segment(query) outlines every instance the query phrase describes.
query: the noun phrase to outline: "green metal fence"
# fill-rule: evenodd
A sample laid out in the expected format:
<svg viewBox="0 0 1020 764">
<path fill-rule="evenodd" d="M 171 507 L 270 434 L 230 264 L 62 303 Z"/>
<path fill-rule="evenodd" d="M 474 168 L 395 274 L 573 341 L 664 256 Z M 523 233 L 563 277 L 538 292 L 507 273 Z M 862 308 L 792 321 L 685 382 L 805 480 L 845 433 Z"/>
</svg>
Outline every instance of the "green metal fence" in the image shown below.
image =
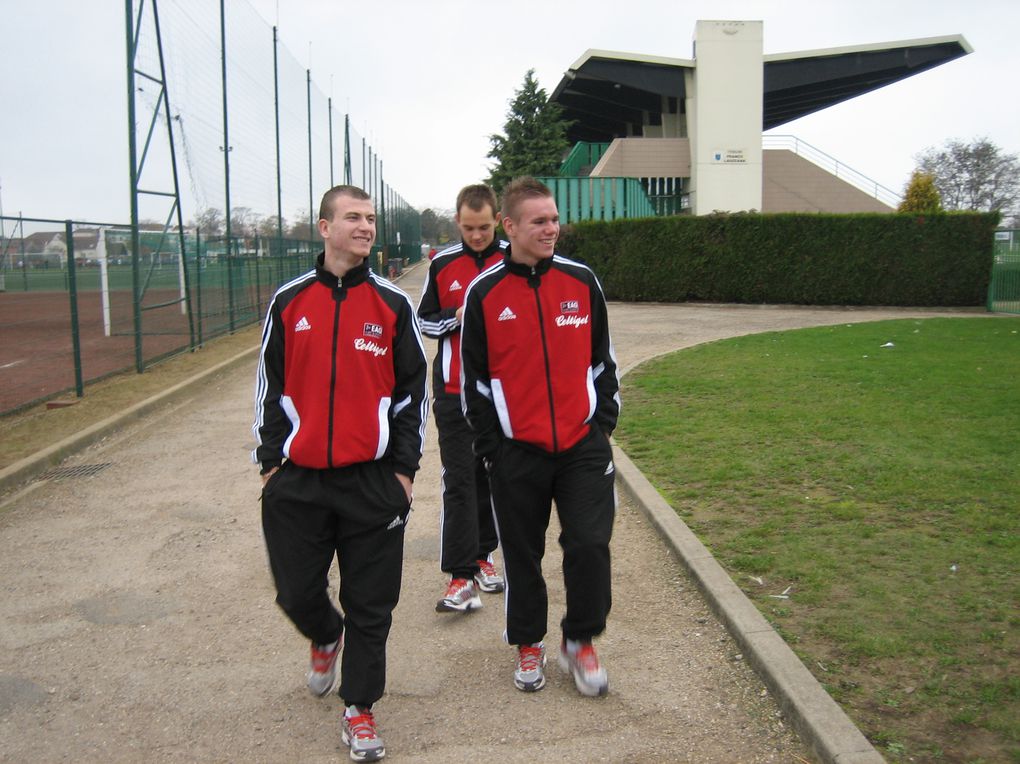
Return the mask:
<svg viewBox="0 0 1020 764">
<path fill-rule="evenodd" d="M 561 177 L 587 176 L 609 148 L 610 143 L 577 142 L 573 147 L 571 151 L 563 162 L 558 173 Z"/>
<path fill-rule="evenodd" d="M 551 189 L 556 200 L 561 222 L 570 223 L 587 220 L 611 220 L 625 218 L 653 217 L 656 212 L 639 180 L 635 178 L 607 177 L 540 177 L 539 180 Z"/>
<path fill-rule="evenodd" d="M 242 238 L 205 237 L 195 233 L 164 238 L 161 231 L 140 231 L 138 257 L 130 249 L 130 230 L 122 225 L 3 217 L 4 229 L 15 234 L 0 238 L 0 415 L 68 393 L 83 397 L 85 385 L 118 372 L 135 369 L 140 357 L 143 369 L 166 356 L 202 346 L 206 341 L 261 321 L 276 288 L 312 267 L 322 242 L 266 237 Z M 398 275 L 404 265 L 422 259 L 419 244 L 376 246 L 370 258 L 371 268 L 385 275 Z M 176 242 L 185 241 L 183 258 Z"/>
<path fill-rule="evenodd" d="M 1020 314 L 1020 230 L 1002 230 L 996 232 L 993 265 L 988 295 L 988 307 L 989 311 Z"/>
</svg>

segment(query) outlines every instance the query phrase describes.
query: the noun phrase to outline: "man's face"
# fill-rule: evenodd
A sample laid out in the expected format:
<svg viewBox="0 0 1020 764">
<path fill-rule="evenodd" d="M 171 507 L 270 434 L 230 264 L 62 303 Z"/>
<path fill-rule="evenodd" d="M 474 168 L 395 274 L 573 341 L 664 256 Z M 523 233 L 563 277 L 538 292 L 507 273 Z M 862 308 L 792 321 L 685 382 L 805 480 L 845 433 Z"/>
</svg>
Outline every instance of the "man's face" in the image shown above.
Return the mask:
<svg viewBox="0 0 1020 764">
<path fill-rule="evenodd" d="M 376 217 L 374 206 L 370 200 L 362 200 L 342 193 L 333 200 L 333 215 L 331 220 L 320 219 L 318 224 L 320 233 L 325 242 L 327 250 L 336 255 L 363 258 L 369 255 L 376 236 Z"/>
<path fill-rule="evenodd" d="M 482 210 L 473 210 L 465 203 L 454 217 L 464 242 L 475 252 L 482 252 L 494 241 L 497 222 L 497 217 L 495 212 L 489 204 L 483 204 Z"/>
<path fill-rule="evenodd" d="M 533 197 L 524 200 L 517 205 L 516 220 L 509 217 L 504 218 L 503 225 L 512 243 L 512 255 L 515 260 L 532 265 L 553 255 L 560 228 L 558 212 L 555 200 L 551 197 Z"/>
</svg>

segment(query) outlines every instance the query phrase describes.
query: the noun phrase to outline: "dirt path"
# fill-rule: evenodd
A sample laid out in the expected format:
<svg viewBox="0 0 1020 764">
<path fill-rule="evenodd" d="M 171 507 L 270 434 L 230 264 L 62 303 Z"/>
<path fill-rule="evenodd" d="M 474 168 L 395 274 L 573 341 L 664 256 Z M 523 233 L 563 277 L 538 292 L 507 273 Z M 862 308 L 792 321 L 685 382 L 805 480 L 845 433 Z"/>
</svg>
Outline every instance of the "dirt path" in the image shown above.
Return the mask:
<svg viewBox="0 0 1020 764">
<path fill-rule="evenodd" d="M 260 532 L 257 471 L 248 460 L 254 372 L 252 361 L 179 403 L 76 455 L 65 466 L 90 466 L 96 474 L 39 481 L 0 504 L 0 570 L 5 592 L 0 607 L 0 761 L 208 761 L 303 762 L 347 760 L 338 732 L 338 698 L 314 699 L 303 686 L 308 646 L 276 608 Z M 403 591 L 390 640 L 388 692 L 376 709 L 392 762 L 427 762 L 480 760 L 582 762 L 602 761 L 793 762 L 810 758 L 755 675 L 739 658 L 734 644 L 637 509 L 622 501 L 614 537 L 614 609 L 599 648 L 610 673 L 612 693 L 602 700 L 580 698 L 568 678 L 551 663 L 548 686 L 538 694 L 519 693 L 511 684 L 514 651 L 502 642 L 502 599 L 484 594 L 485 608 L 467 617 L 433 612 L 445 581 L 438 567 L 438 451 L 431 422 L 429 444 L 416 485 L 415 513 L 407 532 Z M 936 313 L 929 312 L 613 304 L 610 325 L 622 370 L 670 349 L 748 332 Z M 549 532 L 546 573 L 550 586 L 550 623 L 556 624 L 564 609 L 555 526 Z M 416 302 L 424 269 L 417 267 L 401 283 Z"/>
</svg>

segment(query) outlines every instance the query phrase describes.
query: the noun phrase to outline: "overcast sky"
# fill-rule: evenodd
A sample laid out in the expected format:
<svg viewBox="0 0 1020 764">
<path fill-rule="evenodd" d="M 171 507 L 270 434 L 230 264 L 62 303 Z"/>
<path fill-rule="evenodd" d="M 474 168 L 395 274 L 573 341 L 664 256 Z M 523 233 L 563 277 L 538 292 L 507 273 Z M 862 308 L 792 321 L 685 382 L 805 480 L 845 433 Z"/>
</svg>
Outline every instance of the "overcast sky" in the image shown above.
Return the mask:
<svg viewBox="0 0 1020 764">
<path fill-rule="evenodd" d="M 1008 153 L 1020 153 L 1020 100 L 1016 96 L 1016 72 L 1020 70 L 1020 3 L 1015 0 L 758 0 L 630 0 L 625 3 L 584 0 L 519 0 L 488 3 L 481 0 L 388 0 L 357 4 L 334 0 L 226 0 L 228 18 L 245 1 L 269 26 L 278 25 L 282 42 L 342 114 L 349 110 L 354 128 L 374 145 L 384 161 L 386 181 L 416 208 L 451 208 L 458 188 L 487 177 L 489 134 L 502 131 L 509 102 L 530 67 L 550 94 L 568 68 L 590 48 L 691 59 L 694 27 L 698 19 L 763 20 L 765 54 L 963 34 L 975 51 L 968 56 L 771 131 L 794 135 L 894 191 L 902 191 L 918 152 L 952 138 L 988 137 Z M 125 108 L 124 2 L 112 0 L 52 0 L 46 3 L 0 0 L 5 51 L 0 72 L 0 197 L 5 215 L 120 221 L 129 217 Z M 195 0 L 160 0 L 160 5 L 186 6 Z M 329 183 L 324 177 L 315 201 Z M 221 171 L 213 162 L 206 175 Z"/>
</svg>

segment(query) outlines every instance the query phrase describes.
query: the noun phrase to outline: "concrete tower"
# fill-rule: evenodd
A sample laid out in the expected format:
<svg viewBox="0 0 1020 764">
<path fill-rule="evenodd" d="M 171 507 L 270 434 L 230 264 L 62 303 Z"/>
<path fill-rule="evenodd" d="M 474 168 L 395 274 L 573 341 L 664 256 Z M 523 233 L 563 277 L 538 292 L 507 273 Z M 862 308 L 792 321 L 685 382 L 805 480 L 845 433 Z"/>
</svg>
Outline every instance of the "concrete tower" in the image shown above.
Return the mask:
<svg viewBox="0 0 1020 764">
<path fill-rule="evenodd" d="M 694 214 L 708 214 L 715 210 L 742 211 L 762 209 L 763 26 L 761 21 L 697 21 L 694 42 L 695 64 L 686 101 L 692 158 L 692 205 Z"/>
</svg>

